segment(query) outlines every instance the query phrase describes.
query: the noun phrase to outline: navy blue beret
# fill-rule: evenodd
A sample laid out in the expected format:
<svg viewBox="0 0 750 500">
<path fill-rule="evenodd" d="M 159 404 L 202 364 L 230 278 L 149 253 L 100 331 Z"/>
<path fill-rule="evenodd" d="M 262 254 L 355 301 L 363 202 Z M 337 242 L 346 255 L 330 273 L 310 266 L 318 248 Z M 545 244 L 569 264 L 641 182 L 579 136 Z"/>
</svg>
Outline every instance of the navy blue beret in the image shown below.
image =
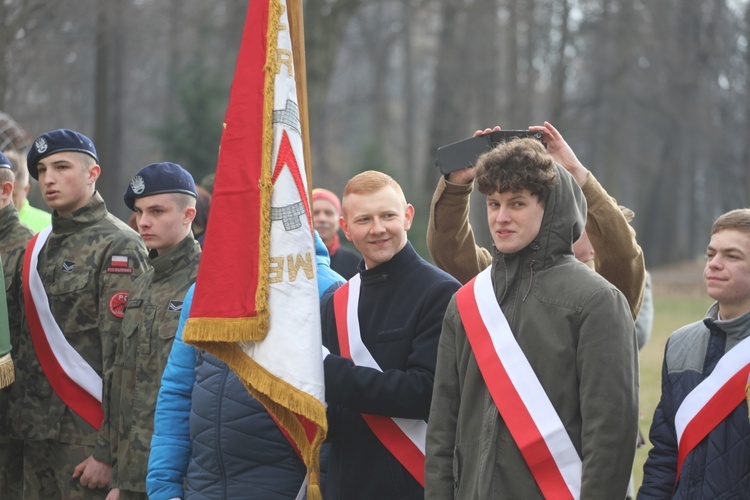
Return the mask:
<svg viewBox="0 0 750 500">
<path fill-rule="evenodd" d="M 5 168 L 12 169 L 12 166 L 8 158 L 1 152 L 0 153 L 0 168 Z"/>
<path fill-rule="evenodd" d="M 46 157 L 59 152 L 70 151 L 84 153 L 90 155 L 98 164 L 98 158 L 96 150 L 92 141 L 84 135 L 75 131 L 67 129 L 60 129 L 48 132 L 39 136 L 34 142 L 27 156 L 28 169 L 30 174 L 33 178 L 38 180 L 38 174 L 37 165 L 40 160 Z"/>
<path fill-rule="evenodd" d="M 197 199 L 198 195 L 193 178 L 189 172 L 177 164 L 168 162 L 150 164 L 144 167 L 132 178 L 124 195 L 125 204 L 133 211 L 136 199 L 163 193 L 179 193 L 191 195 Z"/>
</svg>

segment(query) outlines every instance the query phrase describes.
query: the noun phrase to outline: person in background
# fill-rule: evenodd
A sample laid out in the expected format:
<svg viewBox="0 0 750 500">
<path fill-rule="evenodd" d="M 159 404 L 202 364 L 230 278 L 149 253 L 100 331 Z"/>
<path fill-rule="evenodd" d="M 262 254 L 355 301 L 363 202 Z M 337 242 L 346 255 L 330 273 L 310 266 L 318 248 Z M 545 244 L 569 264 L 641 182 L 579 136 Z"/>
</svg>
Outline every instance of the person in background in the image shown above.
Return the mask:
<svg viewBox="0 0 750 500">
<path fill-rule="evenodd" d="M 531 126 L 529 130 L 542 132 L 548 151 L 554 160 L 571 174 L 583 191 L 587 205 L 586 227 L 580 239 L 573 244 L 576 257 L 594 269 L 623 293 L 628 301 L 634 319 L 637 315 L 642 303 L 645 275 L 645 265 L 642 251 L 635 238 L 635 231 L 628 223 L 615 200 L 609 196 L 590 171 L 584 167 L 560 133 L 547 121 L 543 126 Z M 432 200 L 427 235 L 428 248 L 437 266 L 451 274 L 464 284 L 492 263 L 492 253 L 476 244 L 472 228 L 469 222 L 469 203 L 477 167 L 470 167 L 453 173 L 440 179 Z M 490 128 L 476 132 L 474 136 L 492 133 Z"/>
<path fill-rule="evenodd" d="M 321 188 L 315 188 L 312 192 L 312 205 L 314 226 L 328 249 L 332 269 L 348 280 L 357 273 L 357 267 L 361 259 L 356 252 L 341 244 L 338 232 L 341 213 L 341 205 L 338 197 L 331 191 Z"/>
<path fill-rule="evenodd" d="M 128 226 L 132 229 L 137 232 L 138 228 L 136 216 L 135 212 L 132 212 L 128 218 L 126 222 Z"/>
<path fill-rule="evenodd" d="M 350 179 L 344 191 L 341 225 L 345 235 L 364 256 L 356 275 L 345 285 L 325 296 L 321 304 L 323 342 L 328 351 L 324 352 L 324 368 L 329 427 L 330 454 L 325 496 L 330 499 L 424 499 L 424 466 L 423 443 L 432 395 L 438 340 L 445 310 L 459 283 L 453 278 L 421 258 L 408 241 L 407 234 L 413 224 L 414 208 L 407 202 L 399 184 L 387 174 L 367 170 Z M 399 431 L 401 423 L 415 432 L 407 434 Z M 401 454 L 402 449 L 412 449 L 414 454 Z"/>
<path fill-rule="evenodd" d="M 662 394 L 654 414 L 649 438 L 653 446 L 644 465 L 643 483 L 638 493 L 637 499 L 750 498 L 750 426 L 745 388 L 750 370 L 750 208 L 731 210 L 717 218 L 712 226 L 703 275 L 708 296 L 714 300 L 704 319 L 680 328 L 669 337 L 665 349 L 662 370 Z"/>
<path fill-rule="evenodd" d="M 209 173 L 202 178 L 199 183 L 199 186 L 205 189 L 209 194 L 213 195 L 213 189 L 215 178 L 215 173 Z"/>
<path fill-rule="evenodd" d="M 206 189 L 197 184 L 196 188 L 198 195 L 196 206 L 196 214 L 192 224 L 192 230 L 196 239 L 202 247 L 206 231 L 212 196 Z"/>
<path fill-rule="evenodd" d="M 114 361 L 105 379 L 103 403 L 105 415 L 97 446 L 111 449 L 112 461 L 111 490 L 106 500 L 128 499 L 146 500 L 146 478 L 156 402 L 162 374 L 176 333 L 185 294 L 196 279 L 201 247 L 190 232 L 198 196 L 192 175 L 179 165 L 167 162 L 146 165 L 131 180 L 124 195 L 125 204 L 135 213 L 138 230 L 148 249 L 151 268 L 139 276 L 132 287 L 122 322 L 122 330 L 117 340 Z"/>
<path fill-rule="evenodd" d="M 21 334 L 22 316 L 21 289 L 21 272 L 24 252 L 28 241 L 34 234 L 32 230 L 19 221 L 18 213 L 13 203 L 14 185 L 15 176 L 13 172 L 11 160 L 0 152 L 0 258 L 4 266 L 4 286 L 2 290 L 6 300 L 0 302 L 0 307 L 7 307 L 11 351 L 6 355 L 13 360 L 17 359 Z M 21 499 L 23 483 L 23 444 L 19 434 L 13 430 L 12 423 L 14 416 L 20 409 L 23 383 L 18 383 L 0 390 L 0 498 Z M 0 361 L 0 372 L 14 366 Z"/>
<path fill-rule="evenodd" d="M 26 156 L 14 150 L 8 150 L 5 154 L 10 161 L 15 177 L 13 196 L 13 203 L 18 211 L 20 221 L 28 226 L 35 232 L 39 231 L 50 225 L 52 215 L 48 212 L 35 207 L 31 205 L 27 198 L 31 185 L 29 181 L 29 175 Z"/>
<path fill-rule="evenodd" d="M 106 368 L 114 358 L 115 340 L 120 334 L 129 292 L 138 276 L 150 267 L 141 237 L 108 211 L 95 186 L 101 172 L 94 143 L 84 135 L 70 129 L 58 129 L 38 136 L 28 154 L 29 175 L 38 180 L 44 200 L 53 211 L 51 226 L 41 231 L 26 250 L 23 279 L 25 322 L 21 337 L 18 363 L 24 390 L 21 412 L 15 424 L 24 441 L 24 499 L 54 499 L 105 498 L 111 474 L 110 448 L 96 446 L 102 422 L 101 395 Z M 70 364 L 71 356 L 79 361 Z"/>
<path fill-rule="evenodd" d="M 635 453 L 638 415 L 638 362 L 633 320 L 626 300 L 619 290 L 574 257 L 571 244 L 580 237 L 586 221 L 586 202 L 579 186 L 536 139 L 516 139 L 498 146 L 478 158 L 476 180 L 480 192 L 486 195 L 487 218 L 494 245 L 492 264 L 455 294 L 446 313 L 441 334 L 426 444 L 427 453 L 425 498 L 436 500 L 459 498 L 504 499 L 563 498 L 624 499 Z"/>
<path fill-rule="evenodd" d="M 636 333 L 639 351 L 647 343 L 651 336 L 654 318 L 654 311 L 652 285 L 652 280 L 650 272 L 646 271 L 646 275 L 643 300 L 641 309 L 636 319 Z"/>
</svg>

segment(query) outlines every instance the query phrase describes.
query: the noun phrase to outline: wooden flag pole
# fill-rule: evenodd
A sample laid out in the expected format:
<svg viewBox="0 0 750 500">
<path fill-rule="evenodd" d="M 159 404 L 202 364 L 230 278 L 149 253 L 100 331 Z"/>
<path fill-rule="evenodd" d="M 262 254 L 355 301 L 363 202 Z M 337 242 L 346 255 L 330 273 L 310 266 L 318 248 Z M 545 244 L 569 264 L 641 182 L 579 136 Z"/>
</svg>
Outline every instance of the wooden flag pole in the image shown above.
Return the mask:
<svg viewBox="0 0 750 500">
<path fill-rule="evenodd" d="M 287 0 L 287 11 L 290 28 L 290 34 L 292 42 L 294 63 L 294 74 L 295 78 L 302 136 L 304 163 L 308 181 L 308 195 L 311 200 L 313 185 L 312 180 L 311 157 L 306 76 L 306 63 L 304 29 L 302 0 Z"/>
</svg>

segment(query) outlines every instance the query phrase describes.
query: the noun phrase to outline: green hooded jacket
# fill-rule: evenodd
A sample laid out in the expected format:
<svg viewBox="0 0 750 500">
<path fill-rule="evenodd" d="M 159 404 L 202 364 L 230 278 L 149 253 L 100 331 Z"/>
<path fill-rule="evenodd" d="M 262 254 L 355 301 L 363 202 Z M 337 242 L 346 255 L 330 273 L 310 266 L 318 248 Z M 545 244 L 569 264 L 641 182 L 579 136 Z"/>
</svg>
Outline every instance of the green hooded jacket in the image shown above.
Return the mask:
<svg viewBox="0 0 750 500">
<path fill-rule="evenodd" d="M 573 256 L 572 244 L 580 235 L 585 223 L 586 203 L 580 188 L 563 168 L 557 167 L 559 182 L 549 196 L 538 235 L 527 247 L 513 254 L 493 253 L 492 283 L 496 299 L 519 345 L 565 428 L 582 461 L 581 499 L 625 498 L 635 452 L 638 416 L 638 371 L 636 339 L 631 311 L 621 292 Z M 425 497 L 431 500 L 475 498 L 486 500 L 543 498 L 542 493 L 487 388 L 457 309 L 454 297 L 447 309 L 440 340 L 432 401 L 426 441 Z"/>
</svg>

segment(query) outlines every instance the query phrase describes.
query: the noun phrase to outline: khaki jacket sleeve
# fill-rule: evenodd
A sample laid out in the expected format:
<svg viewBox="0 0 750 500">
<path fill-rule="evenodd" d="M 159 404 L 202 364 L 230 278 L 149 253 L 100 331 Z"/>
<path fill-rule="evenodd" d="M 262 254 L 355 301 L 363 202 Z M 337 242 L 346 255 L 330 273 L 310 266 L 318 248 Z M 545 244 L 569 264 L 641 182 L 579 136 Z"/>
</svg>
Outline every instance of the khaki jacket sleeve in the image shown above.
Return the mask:
<svg viewBox="0 0 750 500">
<path fill-rule="evenodd" d="M 636 240 L 636 235 L 634 230 L 624 217 L 615 199 L 610 196 L 590 172 L 589 176 L 582 188 L 588 207 L 586 230 L 595 253 L 595 270 L 622 292 L 628 302 L 633 318 L 637 318 L 643 299 L 645 280 L 645 267 L 643 253 Z"/>
<path fill-rule="evenodd" d="M 488 250 L 476 245 L 474 236 L 469 220 L 469 201 L 474 184 L 453 184 L 448 182 L 441 176 L 431 202 L 429 223 L 427 233 L 427 246 L 436 266 L 450 274 L 463 284 L 467 282 L 492 263 L 492 256 Z"/>
</svg>

